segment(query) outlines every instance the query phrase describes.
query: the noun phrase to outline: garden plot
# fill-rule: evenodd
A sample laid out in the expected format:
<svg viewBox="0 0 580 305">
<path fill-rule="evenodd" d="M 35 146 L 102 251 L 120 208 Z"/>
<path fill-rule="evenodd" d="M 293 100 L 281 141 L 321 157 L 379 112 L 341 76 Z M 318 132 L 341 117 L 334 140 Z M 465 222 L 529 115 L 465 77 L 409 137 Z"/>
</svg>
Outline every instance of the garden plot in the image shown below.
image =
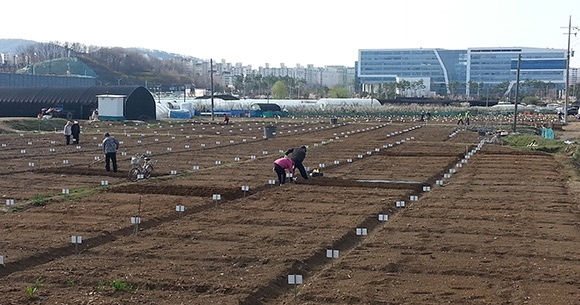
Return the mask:
<svg viewBox="0 0 580 305">
<path fill-rule="evenodd" d="M 577 217 L 566 191 L 557 196 L 544 194 L 567 189 L 557 167 L 549 155 L 516 153 L 506 147 L 486 146 L 461 167 L 455 166 L 477 143 L 477 136 L 450 142 L 448 136 L 456 127 L 428 125 L 398 134 L 416 124 L 353 119 L 346 125 L 330 125 L 325 122 L 279 128 L 284 133 L 262 141 L 263 125 L 229 133 L 218 135 L 209 123 L 201 136 L 187 138 L 187 124 L 161 127 L 164 133 L 150 126 L 141 143 L 124 143 L 132 150 L 153 149 L 160 161 L 159 176 L 129 184 L 121 177 L 43 173 L 39 170 L 29 174 L 45 176 L 56 192 L 66 180 L 78 180 L 78 193 L 58 196 L 46 206 L 28 206 L 17 212 L 4 214 L 0 232 L 0 252 L 6 267 L 0 266 L 0 303 L 13 304 L 40 301 L 52 303 L 135 304 L 307 304 L 414 303 L 419 304 L 475 302 L 500 304 L 502 299 L 521 304 L 539 290 L 538 304 L 547 304 L 549 289 L 558 289 L 564 296 L 560 303 L 573 303 L 571 285 L 579 279 L 563 280 L 579 273 L 572 258 L 577 256 L 574 221 Z M 287 148 L 309 144 L 305 166 L 316 167 L 324 163 L 324 176 L 282 186 L 270 186 L 267 181 L 275 179 L 271 163 Z M 390 180 L 409 180 L 418 184 L 358 182 L 359 178 L 384 178 L 383 172 L 390 172 Z M 304 284 L 288 285 L 288 275 L 303 275 Z M 109 186 L 88 187 L 94 180 L 111 179 Z M 109 129 L 125 140 L 121 127 L 112 124 Z M 168 171 L 184 164 L 187 169 L 173 176 Z M 71 236 L 83 236 L 83 244 L 71 244 Z M 552 212 L 559 217 L 550 220 L 537 217 Z M 38 293 L 31 297 L 26 289 L 38 286 Z M 215 165 L 216 157 L 227 156 L 227 162 Z M 255 133 L 256 141 L 237 142 Z M 458 171 L 446 178 L 440 177 L 452 168 Z M 433 185 L 434 178 L 445 182 L 443 186 Z M 238 152 L 247 159 L 234 160 Z M 200 143 L 214 143 L 202 150 Z M 214 144 L 216 140 L 237 143 Z M 139 225 L 130 221 L 139 216 Z M 203 166 L 192 170 L 200 160 Z M 35 248 L 25 241 L 33 239 Z M 24 177 L 15 184 L 26 183 Z"/>
</svg>

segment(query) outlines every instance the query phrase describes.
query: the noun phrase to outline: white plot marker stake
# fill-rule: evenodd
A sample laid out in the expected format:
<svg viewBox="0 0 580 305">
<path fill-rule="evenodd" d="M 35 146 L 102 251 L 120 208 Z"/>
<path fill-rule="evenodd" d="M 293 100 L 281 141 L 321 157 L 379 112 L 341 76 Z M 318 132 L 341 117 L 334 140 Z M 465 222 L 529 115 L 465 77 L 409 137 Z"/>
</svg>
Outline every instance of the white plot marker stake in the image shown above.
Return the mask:
<svg viewBox="0 0 580 305">
<path fill-rule="evenodd" d="M 246 186 L 241 186 L 241 190 L 244 192 L 244 196 L 245 198 L 246 194 L 249 190 L 249 186 L 245 185 Z"/>
<path fill-rule="evenodd" d="M 367 234 L 367 228 L 356 228 L 356 235 L 359 236 L 366 236 Z"/>
<path fill-rule="evenodd" d="M 276 184 L 276 180 L 268 180 L 268 184 L 272 187 Z"/>
<path fill-rule="evenodd" d="M 185 207 L 182 205 L 178 205 L 176 206 L 176 210 L 178 213 L 178 217 L 181 218 L 182 214 L 185 210 Z"/>
<path fill-rule="evenodd" d="M 294 290 L 295 296 L 298 292 L 297 285 L 301 285 L 303 283 L 303 279 L 302 275 L 292 274 L 290 275 L 288 275 L 288 284 L 293 285 L 294 285 Z"/>
<path fill-rule="evenodd" d="M 71 244 L 72 242 L 75 246 L 75 253 L 78 254 L 78 244 L 82 244 L 82 236 L 73 236 L 75 235 L 71 236 Z"/>
<path fill-rule="evenodd" d="M 329 258 L 339 258 L 339 250 L 337 250 L 327 249 L 326 252 L 326 257 Z"/>
<path fill-rule="evenodd" d="M 216 208 L 218 205 L 218 203 L 221 199 L 221 195 L 219 194 L 213 194 L 212 198 L 215 203 Z"/>
</svg>

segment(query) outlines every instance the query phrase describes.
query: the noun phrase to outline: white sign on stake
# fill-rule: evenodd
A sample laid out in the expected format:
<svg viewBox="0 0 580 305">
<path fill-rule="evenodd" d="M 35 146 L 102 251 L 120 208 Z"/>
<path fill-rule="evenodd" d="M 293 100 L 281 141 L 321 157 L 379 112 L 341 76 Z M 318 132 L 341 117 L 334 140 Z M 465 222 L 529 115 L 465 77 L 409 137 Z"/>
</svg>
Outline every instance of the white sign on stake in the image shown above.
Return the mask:
<svg viewBox="0 0 580 305">
<path fill-rule="evenodd" d="M 239 157 L 235 157 L 234 160 L 235 161 L 237 162 L 241 160 L 240 159 Z"/>
<path fill-rule="evenodd" d="M 191 147 L 188 145 L 183 146 L 186 148 L 184 149 L 189 149 Z"/>
<path fill-rule="evenodd" d="M 268 151 L 262 151 L 263 156 L 264 155 L 267 155 L 268 153 Z"/>
<path fill-rule="evenodd" d="M 177 205 L 176 207 L 176 211 L 179 212 L 184 212 L 185 208 L 183 205 Z"/>
<path fill-rule="evenodd" d="M 410 197 L 410 201 L 418 201 L 418 196 L 414 195 L 411 195 Z"/>
<path fill-rule="evenodd" d="M 325 164 L 324 163 L 320 163 L 319 166 L 319 168 L 324 168 L 325 166 Z"/>
<path fill-rule="evenodd" d="M 172 175 L 176 175 L 177 174 L 177 170 L 171 170 L 170 173 Z"/>
<path fill-rule="evenodd" d="M 388 221 L 388 219 L 389 215 L 383 214 L 379 214 L 378 216 L 378 220 L 381 221 Z"/>
<path fill-rule="evenodd" d="M 122 156 L 126 156 L 128 154 L 125 152 L 121 152 L 121 153 Z"/>
<path fill-rule="evenodd" d="M 62 194 L 70 194 L 70 190 L 68 189 L 62 189 Z"/>
<path fill-rule="evenodd" d="M 27 151 L 23 149 L 19 152 L 21 152 L 21 154 L 25 154 L 26 152 Z"/>
<path fill-rule="evenodd" d="M 15 202 L 14 199 L 6 199 L 6 205 L 11 206 L 13 206 Z"/>
<path fill-rule="evenodd" d="M 0 256 L 0 265 L 6 266 L 5 265 L 4 258 L 3 256 Z"/>
<path fill-rule="evenodd" d="M 451 174 L 447 173 L 445 175 L 444 173 L 444 178 L 448 179 L 451 178 Z"/>
<path fill-rule="evenodd" d="M 71 243 L 76 244 L 82 244 L 82 236 L 73 236 L 75 235 L 71 236 Z"/>
<path fill-rule="evenodd" d="M 35 163 L 34 162 L 30 162 L 28 163 L 29 167 L 34 167 L 35 165 Z"/>
<path fill-rule="evenodd" d="M 69 160 L 63 160 L 63 164 L 69 164 Z"/>
<path fill-rule="evenodd" d="M 396 207 L 405 207 L 405 201 L 404 201 L 398 200 L 400 201 L 396 201 Z"/>
<path fill-rule="evenodd" d="M 367 235 L 367 228 L 356 228 L 356 235 L 359 236 L 363 236 Z"/>
<path fill-rule="evenodd" d="M 221 195 L 219 194 L 213 194 L 212 198 L 214 199 L 212 200 L 221 200 Z"/>
<path fill-rule="evenodd" d="M 144 174 L 138 174 L 137 177 L 138 180 L 144 179 Z"/>
<path fill-rule="evenodd" d="M 360 154 L 358 156 L 359 160 L 361 158 L 363 158 L 363 156 L 364 155 Z"/>
<path fill-rule="evenodd" d="M 193 166 L 193 170 L 199 170 L 199 166 L 195 165 L 197 166 Z"/>
<path fill-rule="evenodd" d="M 241 190 L 245 192 L 249 191 L 249 186 L 245 185 L 246 186 L 241 186 Z"/>
<path fill-rule="evenodd" d="M 141 222 L 141 218 L 139 217 L 131 217 L 131 224 L 140 224 Z"/>
<path fill-rule="evenodd" d="M 277 184 L 276 183 L 276 180 L 268 180 L 268 184 L 273 185 Z"/>
<path fill-rule="evenodd" d="M 250 157 L 253 161 L 254 159 L 255 161 L 256 157 L 255 155 L 251 155 Z"/>
<path fill-rule="evenodd" d="M 339 258 L 339 250 L 335 250 L 327 249 L 326 252 L 326 257 L 329 258 Z"/>
<path fill-rule="evenodd" d="M 428 192 L 431 191 L 431 187 L 429 186 L 423 186 L 423 190 L 424 192 Z"/>
<path fill-rule="evenodd" d="M 443 185 L 443 180 L 436 180 L 436 185 Z"/>
<path fill-rule="evenodd" d="M 288 284 L 294 285 L 298 285 L 303 283 L 303 280 L 302 275 L 298 275 L 292 274 L 294 275 L 288 275 Z"/>
<path fill-rule="evenodd" d="M 348 163 L 352 163 L 352 159 L 347 159 L 346 162 Z"/>
<path fill-rule="evenodd" d="M 335 160 L 334 163 L 334 165 L 338 165 L 340 162 L 341 161 Z"/>
<path fill-rule="evenodd" d="M 101 181 L 101 185 L 104 186 L 105 186 L 109 184 L 107 180 L 103 180 L 105 181 Z"/>
<path fill-rule="evenodd" d="M 222 162 L 218 160 L 216 161 L 215 162 L 216 165 L 220 165 L 221 163 Z"/>
</svg>

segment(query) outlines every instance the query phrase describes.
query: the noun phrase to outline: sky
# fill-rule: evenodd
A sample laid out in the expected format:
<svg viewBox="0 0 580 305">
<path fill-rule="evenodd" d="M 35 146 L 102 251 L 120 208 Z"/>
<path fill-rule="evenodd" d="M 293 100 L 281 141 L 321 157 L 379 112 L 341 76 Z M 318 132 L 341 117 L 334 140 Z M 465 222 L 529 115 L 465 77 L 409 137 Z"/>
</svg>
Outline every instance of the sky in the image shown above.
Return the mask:
<svg viewBox="0 0 580 305">
<path fill-rule="evenodd" d="M 481 47 L 530 47 L 567 49 L 568 23 L 571 15 L 573 26 L 580 27 L 580 0 L 404 0 L 359 0 L 355 1 L 305 0 L 281 1 L 257 0 L 220 0 L 208 1 L 166 0 L 162 1 L 110 0 L 91 1 L 53 0 L 16 0 L 3 2 L 1 6 L 0 38 L 15 38 L 46 42 L 74 42 L 104 47 L 136 47 L 159 50 L 206 59 L 249 65 L 279 67 L 282 62 L 288 67 L 312 64 L 317 67 L 332 65 L 354 66 L 359 49 L 423 48 L 463 49 Z M 580 50 L 580 34 L 571 36 L 571 49 Z M 571 67 L 580 67 L 580 51 L 571 60 Z"/>
</svg>

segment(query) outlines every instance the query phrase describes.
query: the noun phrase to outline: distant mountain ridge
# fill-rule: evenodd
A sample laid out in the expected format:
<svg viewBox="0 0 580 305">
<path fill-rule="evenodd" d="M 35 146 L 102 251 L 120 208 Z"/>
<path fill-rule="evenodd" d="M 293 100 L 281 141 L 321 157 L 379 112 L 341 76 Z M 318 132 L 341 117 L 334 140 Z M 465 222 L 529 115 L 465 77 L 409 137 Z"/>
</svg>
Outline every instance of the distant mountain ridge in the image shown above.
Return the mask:
<svg viewBox="0 0 580 305">
<path fill-rule="evenodd" d="M 14 54 L 19 53 L 20 50 L 28 47 L 32 45 L 41 43 L 36 41 L 23 39 L 0 39 L 0 53 L 7 53 Z M 193 58 L 197 57 L 183 55 L 181 54 L 166 52 L 167 51 L 149 49 L 137 47 L 132 47 L 128 48 L 121 48 L 127 50 L 136 52 L 160 59 L 167 59 L 184 57 Z"/>
</svg>

